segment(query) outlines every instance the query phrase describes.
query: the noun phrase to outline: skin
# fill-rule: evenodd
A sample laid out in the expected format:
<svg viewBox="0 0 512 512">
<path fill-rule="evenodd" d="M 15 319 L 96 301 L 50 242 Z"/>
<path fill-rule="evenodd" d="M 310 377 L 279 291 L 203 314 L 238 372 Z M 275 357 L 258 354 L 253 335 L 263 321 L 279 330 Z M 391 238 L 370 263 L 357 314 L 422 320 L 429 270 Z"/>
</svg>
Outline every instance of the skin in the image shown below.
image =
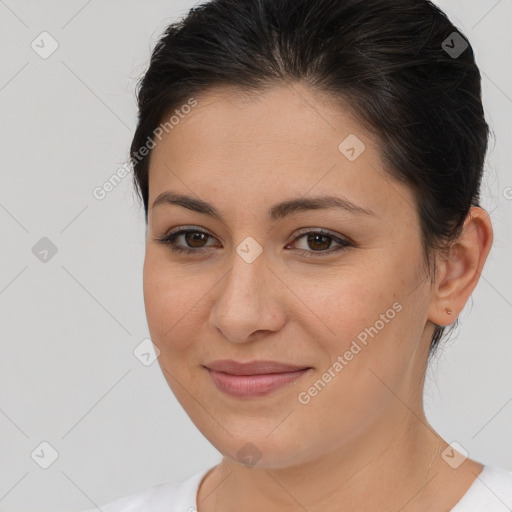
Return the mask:
<svg viewBox="0 0 512 512">
<path fill-rule="evenodd" d="M 198 491 L 198 512 L 261 511 L 451 510 L 482 470 L 481 464 L 468 458 L 455 470 L 441 456 L 448 444 L 430 427 L 423 410 L 422 393 L 433 324 L 450 325 L 461 311 L 475 287 L 492 244 L 492 226 L 486 211 L 472 207 L 462 234 L 449 257 L 438 254 L 436 279 L 432 284 L 424 262 L 415 200 L 409 187 L 392 179 L 384 170 L 376 140 L 348 112 L 302 84 L 278 86 L 252 97 L 231 88 L 214 89 L 197 97 L 198 105 L 155 145 L 150 163 L 148 226 L 143 276 L 146 312 L 152 340 L 160 351 L 159 363 L 168 384 L 195 425 L 224 457 L 205 477 Z M 225 358 L 246 361 L 268 359 L 314 367 L 297 381 L 264 397 L 245 399 L 228 396 L 216 388 L 203 364 Z M 370 217 L 335 208 L 301 211 L 274 222 L 267 217 L 268 207 L 284 200 L 321 195 L 340 195 L 376 214 Z M 298 394 L 307 390 L 348 350 L 358 334 L 376 323 L 397 302 L 402 308 L 389 320 L 308 404 L 299 403 Z M 223 221 L 178 205 L 164 204 L 151 208 L 158 195 L 168 190 L 208 201 L 223 215 Z M 208 231 L 206 239 L 178 238 L 176 245 L 202 251 L 191 255 L 175 253 L 156 239 L 181 226 Z M 301 228 L 324 229 L 341 238 L 348 237 L 355 245 L 325 255 L 339 245 L 334 238 L 309 240 L 296 234 Z M 349 161 L 337 147 L 350 134 L 355 134 L 367 147 L 355 161 Z M 251 264 L 239 256 L 235 248 L 250 235 L 264 250 Z M 252 442 L 257 464 L 243 465 L 237 452 Z"/>
</svg>

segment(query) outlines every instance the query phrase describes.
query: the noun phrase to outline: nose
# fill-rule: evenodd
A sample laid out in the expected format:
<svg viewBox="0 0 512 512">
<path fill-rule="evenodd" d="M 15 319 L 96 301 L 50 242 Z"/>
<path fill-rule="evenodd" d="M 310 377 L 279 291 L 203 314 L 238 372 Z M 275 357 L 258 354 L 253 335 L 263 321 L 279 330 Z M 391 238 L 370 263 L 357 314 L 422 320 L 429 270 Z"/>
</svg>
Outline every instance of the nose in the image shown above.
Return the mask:
<svg viewBox="0 0 512 512">
<path fill-rule="evenodd" d="M 232 342 L 241 343 L 253 341 L 278 330 L 282 328 L 286 320 L 285 308 L 283 306 L 285 284 L 273 273 L 263 252 L 257 259 L 249 263 L 234 252 L 233 261 L 231 268 L 215 289 L 216 293 L 210 316 L 211 326 L 221 332 L 223 337 Z"/>
</svg>

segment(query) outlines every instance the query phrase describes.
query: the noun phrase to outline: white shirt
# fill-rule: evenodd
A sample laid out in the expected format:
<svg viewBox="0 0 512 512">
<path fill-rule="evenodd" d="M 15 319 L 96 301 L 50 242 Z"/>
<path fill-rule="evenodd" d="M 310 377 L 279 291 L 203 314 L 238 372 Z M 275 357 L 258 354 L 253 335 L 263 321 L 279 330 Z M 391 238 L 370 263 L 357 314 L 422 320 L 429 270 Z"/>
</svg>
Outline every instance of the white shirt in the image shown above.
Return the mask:
<svg viewBox="0 0 512 512">
<path fill-rule="evenodd" d="M 144 491 L 119 498 L 101 507 L 102 512 L 197 512 L 197 492 L 202 479 L 212 467 L 197 473 L 178 484 L 164 483 L 156 485 Z M 510 512 L 512 508 L 512 470 L 484 465 L 483 471 L 478 476 L 464 495 L 450 512 Z M 98 509 L 91 509 L 83 512 L 97 512 Z"/>
</svg>

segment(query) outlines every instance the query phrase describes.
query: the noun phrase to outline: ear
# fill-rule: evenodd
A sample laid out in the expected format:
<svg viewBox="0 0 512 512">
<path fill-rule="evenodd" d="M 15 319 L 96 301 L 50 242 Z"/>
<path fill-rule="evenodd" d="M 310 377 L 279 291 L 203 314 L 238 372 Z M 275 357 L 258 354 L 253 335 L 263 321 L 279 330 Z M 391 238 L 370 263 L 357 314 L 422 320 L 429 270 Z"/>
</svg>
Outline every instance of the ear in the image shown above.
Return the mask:
<svg viewBox="0 0 512 512">
<path fill-rule="evenodd" d="M 492 245 L 493 239 L 493 228 L 488 213 L 480 207 L 472 206 L 466 218 L 460 237 L 452 245 L 448 254 L 444 253 L 436 257 L 436 278 L 431 291 L 431 300 L 428 312 L 428 319 L 437 325 L 444 326 L 453 323 L 462 310 L 478 282 L 484 265 Z M 451 314 L 447 314 L 447 310 L 452 310 Z"/>
</svg>

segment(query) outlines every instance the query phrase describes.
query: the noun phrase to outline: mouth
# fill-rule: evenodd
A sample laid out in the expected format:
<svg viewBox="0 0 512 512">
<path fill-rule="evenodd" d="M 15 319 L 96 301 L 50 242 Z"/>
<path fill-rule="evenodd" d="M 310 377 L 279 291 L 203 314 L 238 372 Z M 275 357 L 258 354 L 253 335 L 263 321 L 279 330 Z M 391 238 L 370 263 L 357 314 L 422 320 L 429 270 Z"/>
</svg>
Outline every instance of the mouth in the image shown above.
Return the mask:
<svg viewBox="0 0 512 512">
<path fill-rule="evenodd" d="M 266 374 L 285 373 L 298 371 L 312 367 L 305 365 L 296 365 L 268 360 L 260 360 L 249 362 L 240 362 L 227 359 L 222 360 L 217 360 L 207 364 L 205 367 L 213 371 L 227 373 L 233 375 L 259 375 Z"/>
<path fill-rule="evenodd" d="M 205 366 L 213 382 L 219 390 L 231 396 L 242 398 L 264 396 L 293 382 L 314 368 L 308 366 L 294 365 L 272 361 L 258 361 L 243 363 L 231 360 L 218 360 Z"/>
</svg>

